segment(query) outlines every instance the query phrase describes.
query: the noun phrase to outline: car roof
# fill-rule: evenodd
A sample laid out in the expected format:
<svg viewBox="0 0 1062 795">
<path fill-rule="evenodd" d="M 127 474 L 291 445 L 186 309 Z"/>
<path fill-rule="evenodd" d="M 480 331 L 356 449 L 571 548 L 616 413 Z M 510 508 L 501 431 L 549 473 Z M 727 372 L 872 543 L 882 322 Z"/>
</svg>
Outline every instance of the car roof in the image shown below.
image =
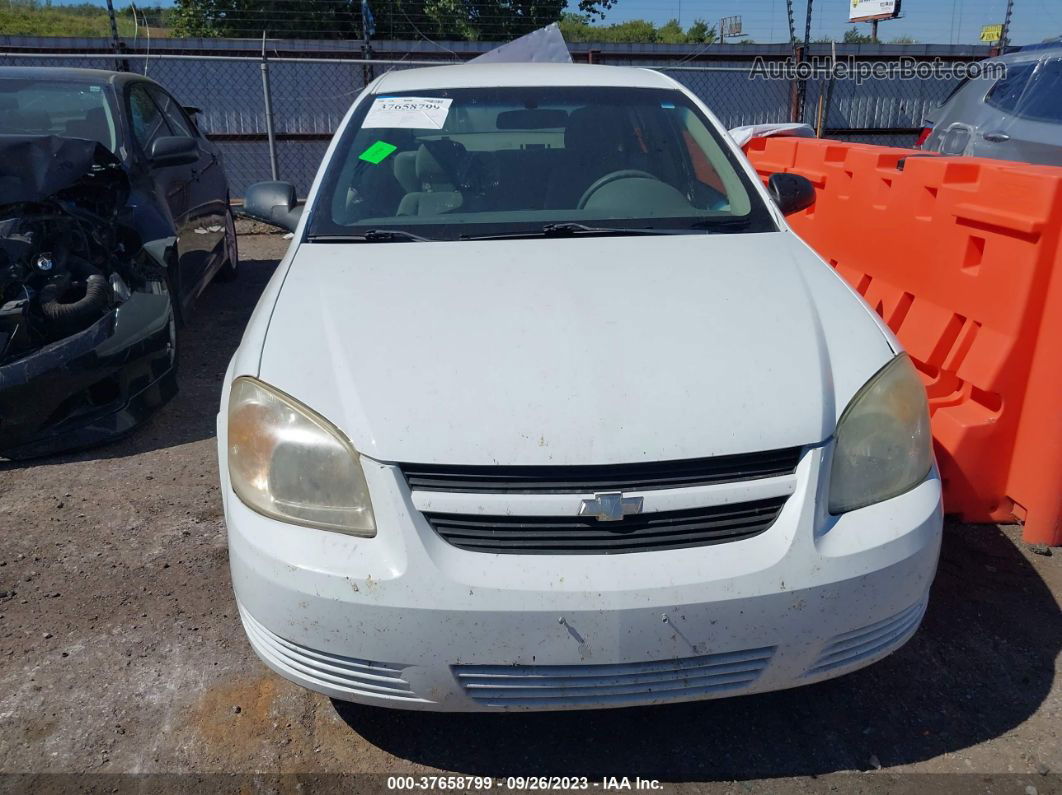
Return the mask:
<svg viewBox="0 0 1062 795">
<path fill-rule="evenodd" d="M 0 66 L 0 78 L 30 78 L 40 80 L 52 80 L 70 82 L 101 83 L 120 83 L 136 80 L 155 82 L 143 76 L 133 73 L 98 69 L 76 68 L 57 66 Z"/>
<path fill-rule="evenodd" d="M 1033 45 L 1015 52 L 993 57 L 987 60 L 992 62 L 1007 63 L 1025 63 L 1062 56 L 1062 44 L 1051 43 L 1046 45 Z"/>
<path fill-rule="evenodd" d="M 421 90 L 486 87 L 583 86 L 644 88 L 674 88 L 674 83 L 658 72 L 647 69 L 599 65 L 552 63 L 503 63 L 487 62 L 482 64 L 472 63 L 392 71 L 384 75 L 376 85 L 376 92 L 403 92 Z"/>
</svg>

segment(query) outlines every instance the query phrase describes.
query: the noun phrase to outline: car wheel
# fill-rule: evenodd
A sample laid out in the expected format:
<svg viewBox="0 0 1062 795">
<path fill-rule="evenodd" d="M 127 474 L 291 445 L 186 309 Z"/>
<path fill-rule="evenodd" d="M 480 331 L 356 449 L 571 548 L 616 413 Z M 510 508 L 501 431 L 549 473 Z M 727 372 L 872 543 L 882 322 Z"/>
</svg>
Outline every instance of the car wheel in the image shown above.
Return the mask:
<svg viewBox="0 0 1062 795">
<path fill-rule="evenodd" d="M 219 282 L 229 282 L 235 280 L 238 275 L 239 262 L 236 236 L 233 215 L 230 208 L 226 214 L 225 246 L 226 252 L 226 259 L 215 275 L 215 280 Z"/>
</svg>

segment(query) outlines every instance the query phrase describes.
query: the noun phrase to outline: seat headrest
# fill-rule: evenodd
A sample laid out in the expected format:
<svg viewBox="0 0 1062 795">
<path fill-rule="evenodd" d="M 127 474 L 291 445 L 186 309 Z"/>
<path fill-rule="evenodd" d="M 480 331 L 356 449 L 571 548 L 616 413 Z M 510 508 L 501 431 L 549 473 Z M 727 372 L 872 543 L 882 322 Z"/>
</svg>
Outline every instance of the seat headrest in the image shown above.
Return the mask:
<svg viewBox="0 0 1062 795">
<path fill-rule="evenodd" d="M 413 151 L 399 152 L 395 157 L 393 163 L 393 171 L 395 177 L 405 192 L 410 193 L 419 191 L 421 186 L 417 176 L 417 152 Z"/>
<path fill-rule="evenodd" d="M 425 146 L 421 145 L 416 154 L 416 177 L 421 186 L 452 185 L 452 179 L 439 161 Z"/>
<path fill-rule="evenodd" d="M 577 109 L 570 114 L 564 134 L 565 149 L 588 151 L 596 150 L 617 151 L 624 148 L 623 126 L 626 118 L 619 108 L 600 106 L 590 106 Z"/>
<path fill-rule="evenodd" d="M 111 136 L 106 114 L 102 108 L 90 108 L 83 119 L 73 120 L 68 121 L 65 126 L 65 132 L 67 136 L 97 141 L 109 147 L 111 140 Z"/>
</svg>

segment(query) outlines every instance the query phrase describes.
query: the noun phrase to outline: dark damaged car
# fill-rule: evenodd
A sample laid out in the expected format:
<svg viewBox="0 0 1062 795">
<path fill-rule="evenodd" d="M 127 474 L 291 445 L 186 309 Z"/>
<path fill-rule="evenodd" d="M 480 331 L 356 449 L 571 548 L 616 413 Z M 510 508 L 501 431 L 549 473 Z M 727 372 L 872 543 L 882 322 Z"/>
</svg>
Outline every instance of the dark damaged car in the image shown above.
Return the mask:
<svg viewBox="0 0 1062 795">
<path fill-rule="evenodd" d="M 95 445 L 123 436 L 176 392 L 178 326 L 197 296 L 213 278 L 234 278 L 238 260 L 227 186 L 217 148 L 196 129 L 193 109 L 182 108 L 159 84 L 133 74 L 46 68 L 0 68 L 0 457 L 21 458 Z"/>
</svg>

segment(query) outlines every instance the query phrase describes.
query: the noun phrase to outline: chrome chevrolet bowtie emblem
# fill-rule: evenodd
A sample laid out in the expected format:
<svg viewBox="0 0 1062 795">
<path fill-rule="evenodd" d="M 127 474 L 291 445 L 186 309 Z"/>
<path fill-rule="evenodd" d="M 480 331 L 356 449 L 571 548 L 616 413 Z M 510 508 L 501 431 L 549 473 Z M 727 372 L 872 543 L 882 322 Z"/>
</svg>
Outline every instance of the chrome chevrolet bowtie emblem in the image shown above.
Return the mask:
<svg viewBox="0 0 1062 795">
<path fill-rule="evenodd" d="M 608 493 L 596 493 L 593 499 L 585 499 L 581 501 L 579 516 L 592 516 L 601 521 L 620 521 L 624 516 L 641 513 L 643 506 L 643 497 L 626 497 L 620 492 L 610 492 Z"/>
</svg>

